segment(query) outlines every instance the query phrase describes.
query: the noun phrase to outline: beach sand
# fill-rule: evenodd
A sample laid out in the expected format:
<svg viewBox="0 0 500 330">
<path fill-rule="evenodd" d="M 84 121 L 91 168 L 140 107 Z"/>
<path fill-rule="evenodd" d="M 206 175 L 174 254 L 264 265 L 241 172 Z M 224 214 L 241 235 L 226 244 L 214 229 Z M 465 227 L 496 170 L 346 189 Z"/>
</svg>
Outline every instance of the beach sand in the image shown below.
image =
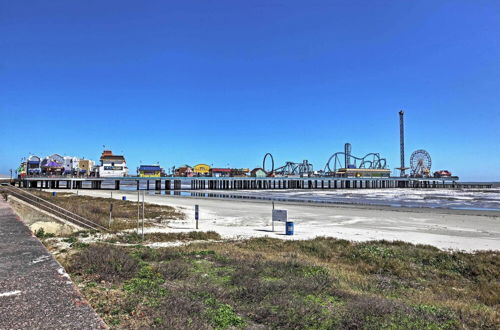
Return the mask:
<svg viewBox="0 0 500 330">
<path fill-rule="evenodd" d="M 308 203 L 293 203 L 275 202 L 275 209 L 287 209 L 289 220 L 295 223 L 295 235 L 286 237 L 284 223 L 275 222 L 275 232 L 272 231 L 271 218 L 272 202 L 266 201 L 202 198 L 145 194 L 145 202 L 176 207 L 183 211 L 187 216 L 186 220 L 171 221 L 167 228 L 146 228 L 147 231 L 177 232 L 195 230 L 194 207 L 198 203 L 200 210 L 199 230 L 205 231 L 212 230 L 217 232 L 227 239 L 236 239 L 265 236 L 283 239 L 309 239 L 320 236 L 326 236 L 355 241 L 382 240 L 399 240 L 416 244 L 428 244 L 443 249 L 471 251 L 478 250 L 500 250 L 500 212 L 419 208 L 401 208 L 385 206 L 331 205 Z M 78 194 L 99 197 L 110 197 L 111 191 L 95 190 L 79 190 Z M 126 195 L 128 200 L 137 201 L 137 192 L 125 191 L 113 191 L 113 197 L 119 199 Z M 75 189 L 70 191 L 76 193 Z"/>
</svg>

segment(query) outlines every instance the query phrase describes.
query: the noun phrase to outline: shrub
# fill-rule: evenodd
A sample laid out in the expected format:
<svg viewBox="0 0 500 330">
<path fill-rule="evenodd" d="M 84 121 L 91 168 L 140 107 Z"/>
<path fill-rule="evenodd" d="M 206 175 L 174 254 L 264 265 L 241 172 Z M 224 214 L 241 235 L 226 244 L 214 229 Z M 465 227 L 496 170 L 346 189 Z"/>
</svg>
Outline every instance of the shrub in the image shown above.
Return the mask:
<svg viewBox="0 0 500 330">
<path fill-rule="evenodd" d="M 125 248 L 104 244 L 93 244 L 76 253 L 72 258 L 68 271 L 78 274 L 91 274 L 99 280 L 112 281 L 118 282 L 132 278 L 136 273 L 138 269 L 138 261 L 129 254 Z"/>
<path fill-rule="evenodd" d="M 230 327 L 241 327 L 245 325 L 245 321 L 239 316 L 235 313 L 233 309 L 230 305 L 217 302 L 214 298 L 208 298 L 205 302 L 209 307 L 206 314 L 213 326 L 218 329 L 226 329 Z"/>
<path fill-rule="evenodd" d="M 126 291 L 137 294 L 153 297 L 162 296 L 166 295 L 166 289 L 161 287 L 164 282 L 164 280 L 160 273 L 156 272 L 149 264 L 144 263 L 141 267 L 137 273 L 136 277 L 129 280 L 125 283 L 123 287 Z"/>
<path fill-rule="evenodd" d="M 179 290 L 172 294 L 170 294 L 163 298 L 157 307 L 148 312 L 153 319 L 157 319 L 156 323 L 161 323 L 161 328 L 166 329 L 185 329 L 194 330 L 213 329 L 204 313 L 205 307 L 202 301 L 191 295 L 188 288 L 179 288 Z"/>
<path fill-rule="evenodd" d="M 203 232 L 195 231 L 190 232 L 168 233 L 157 232 L 149 233 L 144 233 L 144 241 L 149 242 L 162 242 L 183 241 L 206 240 L 220 240 L 221 236 L 217 233 L 213 231 Z M 108 242 L 119 242 L 131 244 L 143 243 L 142 235 L 135 232 L 130 233 L 122 234 L 112 238 L 108 239 Z"/>
<path fill-rule="evenodd" d="M 168 262 L 159 264 L 156 269 L 166 280 L 175 280 L 184 279 L 188 277 L 190 272 L 191 267 L 190 263 L 186 261 L 181 259 L 182 260 L 175 260 Z"/>
<path fill-rule="evenodd" d="M 45 232 L 44 228 L 39 228 L 39 229 L 34 232 L 36 233 L 34 233 L 37 238 L 42 239 L 55 237 L 55 235 L 56 234 L 52 233 Z"/>
</svg>

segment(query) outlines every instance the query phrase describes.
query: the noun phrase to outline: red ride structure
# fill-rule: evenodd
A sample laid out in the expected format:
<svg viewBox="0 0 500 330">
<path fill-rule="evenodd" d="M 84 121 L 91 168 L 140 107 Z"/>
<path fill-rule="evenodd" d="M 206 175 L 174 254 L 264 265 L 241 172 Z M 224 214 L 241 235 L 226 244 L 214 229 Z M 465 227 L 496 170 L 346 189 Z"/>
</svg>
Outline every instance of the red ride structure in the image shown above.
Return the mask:
<svg viewBox="0 0 500 330">
<path fill-rule="evenodd" d="M 434 177 L 451 177 L 452 175 L 452 173 L 450 171 L 446 170 L 441 170 L 434 172 Z"/>
</svg>

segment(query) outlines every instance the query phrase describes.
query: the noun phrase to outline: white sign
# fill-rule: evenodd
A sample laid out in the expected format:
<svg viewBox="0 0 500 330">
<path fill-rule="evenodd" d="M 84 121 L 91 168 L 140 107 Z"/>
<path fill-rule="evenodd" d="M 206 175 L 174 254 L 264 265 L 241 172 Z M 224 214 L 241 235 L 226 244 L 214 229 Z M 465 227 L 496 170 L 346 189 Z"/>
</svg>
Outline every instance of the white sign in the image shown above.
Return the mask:
<svg viewBox="0 0 500 330">
<path fill-rule="evenodd" d="M 287 220 L 287 210 L 282 210 L 274 209 L 276 210 L 272 210 L 272 219 L 273 221 L 277 221 L 286 222 Z"/>
</svg>

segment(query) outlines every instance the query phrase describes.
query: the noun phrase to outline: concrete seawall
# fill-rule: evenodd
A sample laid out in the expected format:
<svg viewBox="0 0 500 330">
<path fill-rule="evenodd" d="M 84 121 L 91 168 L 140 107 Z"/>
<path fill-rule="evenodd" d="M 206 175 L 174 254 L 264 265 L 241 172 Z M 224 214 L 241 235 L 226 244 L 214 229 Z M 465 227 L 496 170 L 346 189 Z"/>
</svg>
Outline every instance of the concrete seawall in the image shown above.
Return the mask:
<svg viewBox="0 0 500 330">
<path fill-rule="evenodd" d="M 64 270 L 24 223 L 16 216 L 8 203 L 0 198 L 0 329 L 103 329 L 108 328 L 83 297 Z"/>
</svg>

